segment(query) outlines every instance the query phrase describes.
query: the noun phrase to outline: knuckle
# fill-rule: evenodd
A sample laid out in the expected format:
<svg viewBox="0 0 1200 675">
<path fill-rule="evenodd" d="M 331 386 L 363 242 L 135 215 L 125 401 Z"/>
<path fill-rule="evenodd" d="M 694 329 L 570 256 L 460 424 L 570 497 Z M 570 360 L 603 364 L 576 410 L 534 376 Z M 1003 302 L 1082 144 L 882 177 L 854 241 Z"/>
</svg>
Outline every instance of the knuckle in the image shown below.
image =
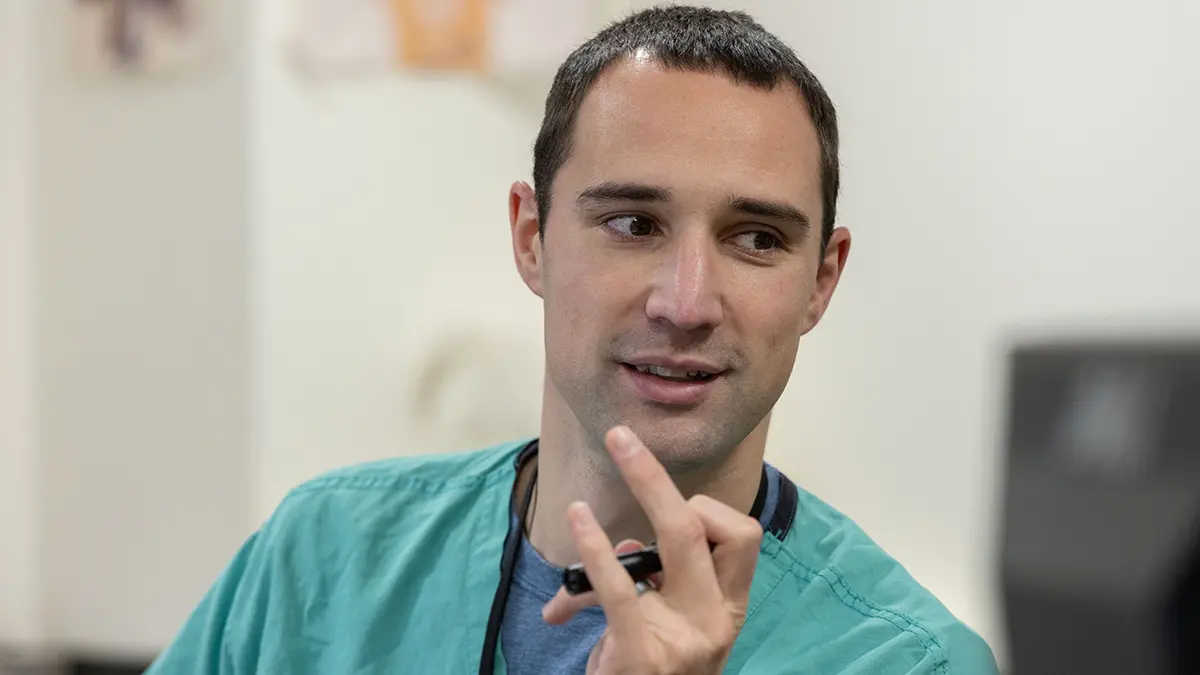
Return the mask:
<svg viewBox="0 0 1200 675">
<path fill-rule="evenodd" d="M 702 521 L 697 516 L 693 516 L 680 518 L 674 529 L 678 538 L 684 543 L 690 545 L 702 545 L 707 546 L 707 532 Z"/>
<path fill-rule="evenodd" d="M 623 592 L 618 595 L 610 605 L 612 610 L 618 614 L 627 615 L 637 612 L 640 604 L 640 600 L 635 591 L 630 590 L 629 592 Z M 605 612 L 609 613 L 609 607 L 601 606 L 605 608 Z"/>
<path fill-rule="evenodd" d="M 714 622 L 711 637 L 715 651 L 722 654 L 730 648 L 734 643 L 736 639 L 738 631 L 732 617 L 724 613 L 720 619 Z"/>
<path fill-rule="evenodd" d="M 756 546 L 760 544 L 764 535 L 764 530 L 762 525 L 757 519 L 747 516 L 743 523 L 742 535 L 744 539 Z"/>
</svg>

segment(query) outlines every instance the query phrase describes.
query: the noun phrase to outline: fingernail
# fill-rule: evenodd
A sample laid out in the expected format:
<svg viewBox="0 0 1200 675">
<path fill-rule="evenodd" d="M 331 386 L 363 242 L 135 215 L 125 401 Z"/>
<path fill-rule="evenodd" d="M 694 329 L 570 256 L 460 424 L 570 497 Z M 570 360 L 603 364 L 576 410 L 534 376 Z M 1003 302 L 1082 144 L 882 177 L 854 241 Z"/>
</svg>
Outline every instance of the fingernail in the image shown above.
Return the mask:
<svg viewBox="0 0 1200 675">
<path fill-rule="evenodd" d="M 644 547 L 638 540 L 627 539 L 620 542 L 612 549 L 618 555 L 631 552 L 636 551 Z"/>
<path fill-rule="evenodd" d="M 636 453 L 640 445 L 632 431 L 628 427 L 620 426 L 615 428 L 614 432 L 616 448 L 620 456 L 628 457 Z"/>
</svg>

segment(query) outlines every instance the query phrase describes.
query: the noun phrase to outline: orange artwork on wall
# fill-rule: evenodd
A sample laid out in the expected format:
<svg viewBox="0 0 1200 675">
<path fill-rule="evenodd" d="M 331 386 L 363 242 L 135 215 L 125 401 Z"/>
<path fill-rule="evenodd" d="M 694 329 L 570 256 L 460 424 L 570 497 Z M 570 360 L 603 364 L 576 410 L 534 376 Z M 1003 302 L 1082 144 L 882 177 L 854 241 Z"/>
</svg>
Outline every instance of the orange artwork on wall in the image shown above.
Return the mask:
<svg viewBox="0 0 1200 675">
<path fill-rule="evenodd" d="M 396 24 L 397 45 L 401 64 L 412 69 L 484 71 L 487 67 L 489 50 L 489 0 L 391 0 L 393 8 L 392 15 Z"/>
</svg>

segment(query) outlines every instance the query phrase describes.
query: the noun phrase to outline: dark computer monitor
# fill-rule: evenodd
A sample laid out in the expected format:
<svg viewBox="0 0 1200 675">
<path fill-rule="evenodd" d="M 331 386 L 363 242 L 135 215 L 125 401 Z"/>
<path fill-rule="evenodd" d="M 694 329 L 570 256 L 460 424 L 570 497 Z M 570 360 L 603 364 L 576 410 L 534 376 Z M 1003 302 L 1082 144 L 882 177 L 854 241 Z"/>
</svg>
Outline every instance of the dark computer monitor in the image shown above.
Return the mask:
<svg viewBox="0 0 1200 675">
<path fill-rule="evenodd" d="M 1098 343 L 1063 341 L 1019 346 L 1010 355 L 1007 407 L 1007 444 L 1000 571 L 1012 675 L 1200 675 L 1200 337 L 1193 343 Z"/>
</svg>

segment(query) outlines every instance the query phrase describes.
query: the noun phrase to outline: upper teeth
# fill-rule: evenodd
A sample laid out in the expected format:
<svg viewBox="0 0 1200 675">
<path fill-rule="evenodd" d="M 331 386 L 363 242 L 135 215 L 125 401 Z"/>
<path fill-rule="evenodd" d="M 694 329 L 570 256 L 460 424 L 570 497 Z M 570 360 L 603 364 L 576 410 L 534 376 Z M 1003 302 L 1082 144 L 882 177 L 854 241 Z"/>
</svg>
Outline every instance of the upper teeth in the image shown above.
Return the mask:
<svg viewBox="0 0 1200 675">
<path fill-rule="evenodd" d="M 651 365 L 636 366 L 638 370 L 645 373 L 652 374 L 662 377 L 673 377 L 678 378 L 687 377 L 694 378 L 709 375 L 704 371 L 691 371 L 675 370 L 664 367 Z"/>
</svg>

